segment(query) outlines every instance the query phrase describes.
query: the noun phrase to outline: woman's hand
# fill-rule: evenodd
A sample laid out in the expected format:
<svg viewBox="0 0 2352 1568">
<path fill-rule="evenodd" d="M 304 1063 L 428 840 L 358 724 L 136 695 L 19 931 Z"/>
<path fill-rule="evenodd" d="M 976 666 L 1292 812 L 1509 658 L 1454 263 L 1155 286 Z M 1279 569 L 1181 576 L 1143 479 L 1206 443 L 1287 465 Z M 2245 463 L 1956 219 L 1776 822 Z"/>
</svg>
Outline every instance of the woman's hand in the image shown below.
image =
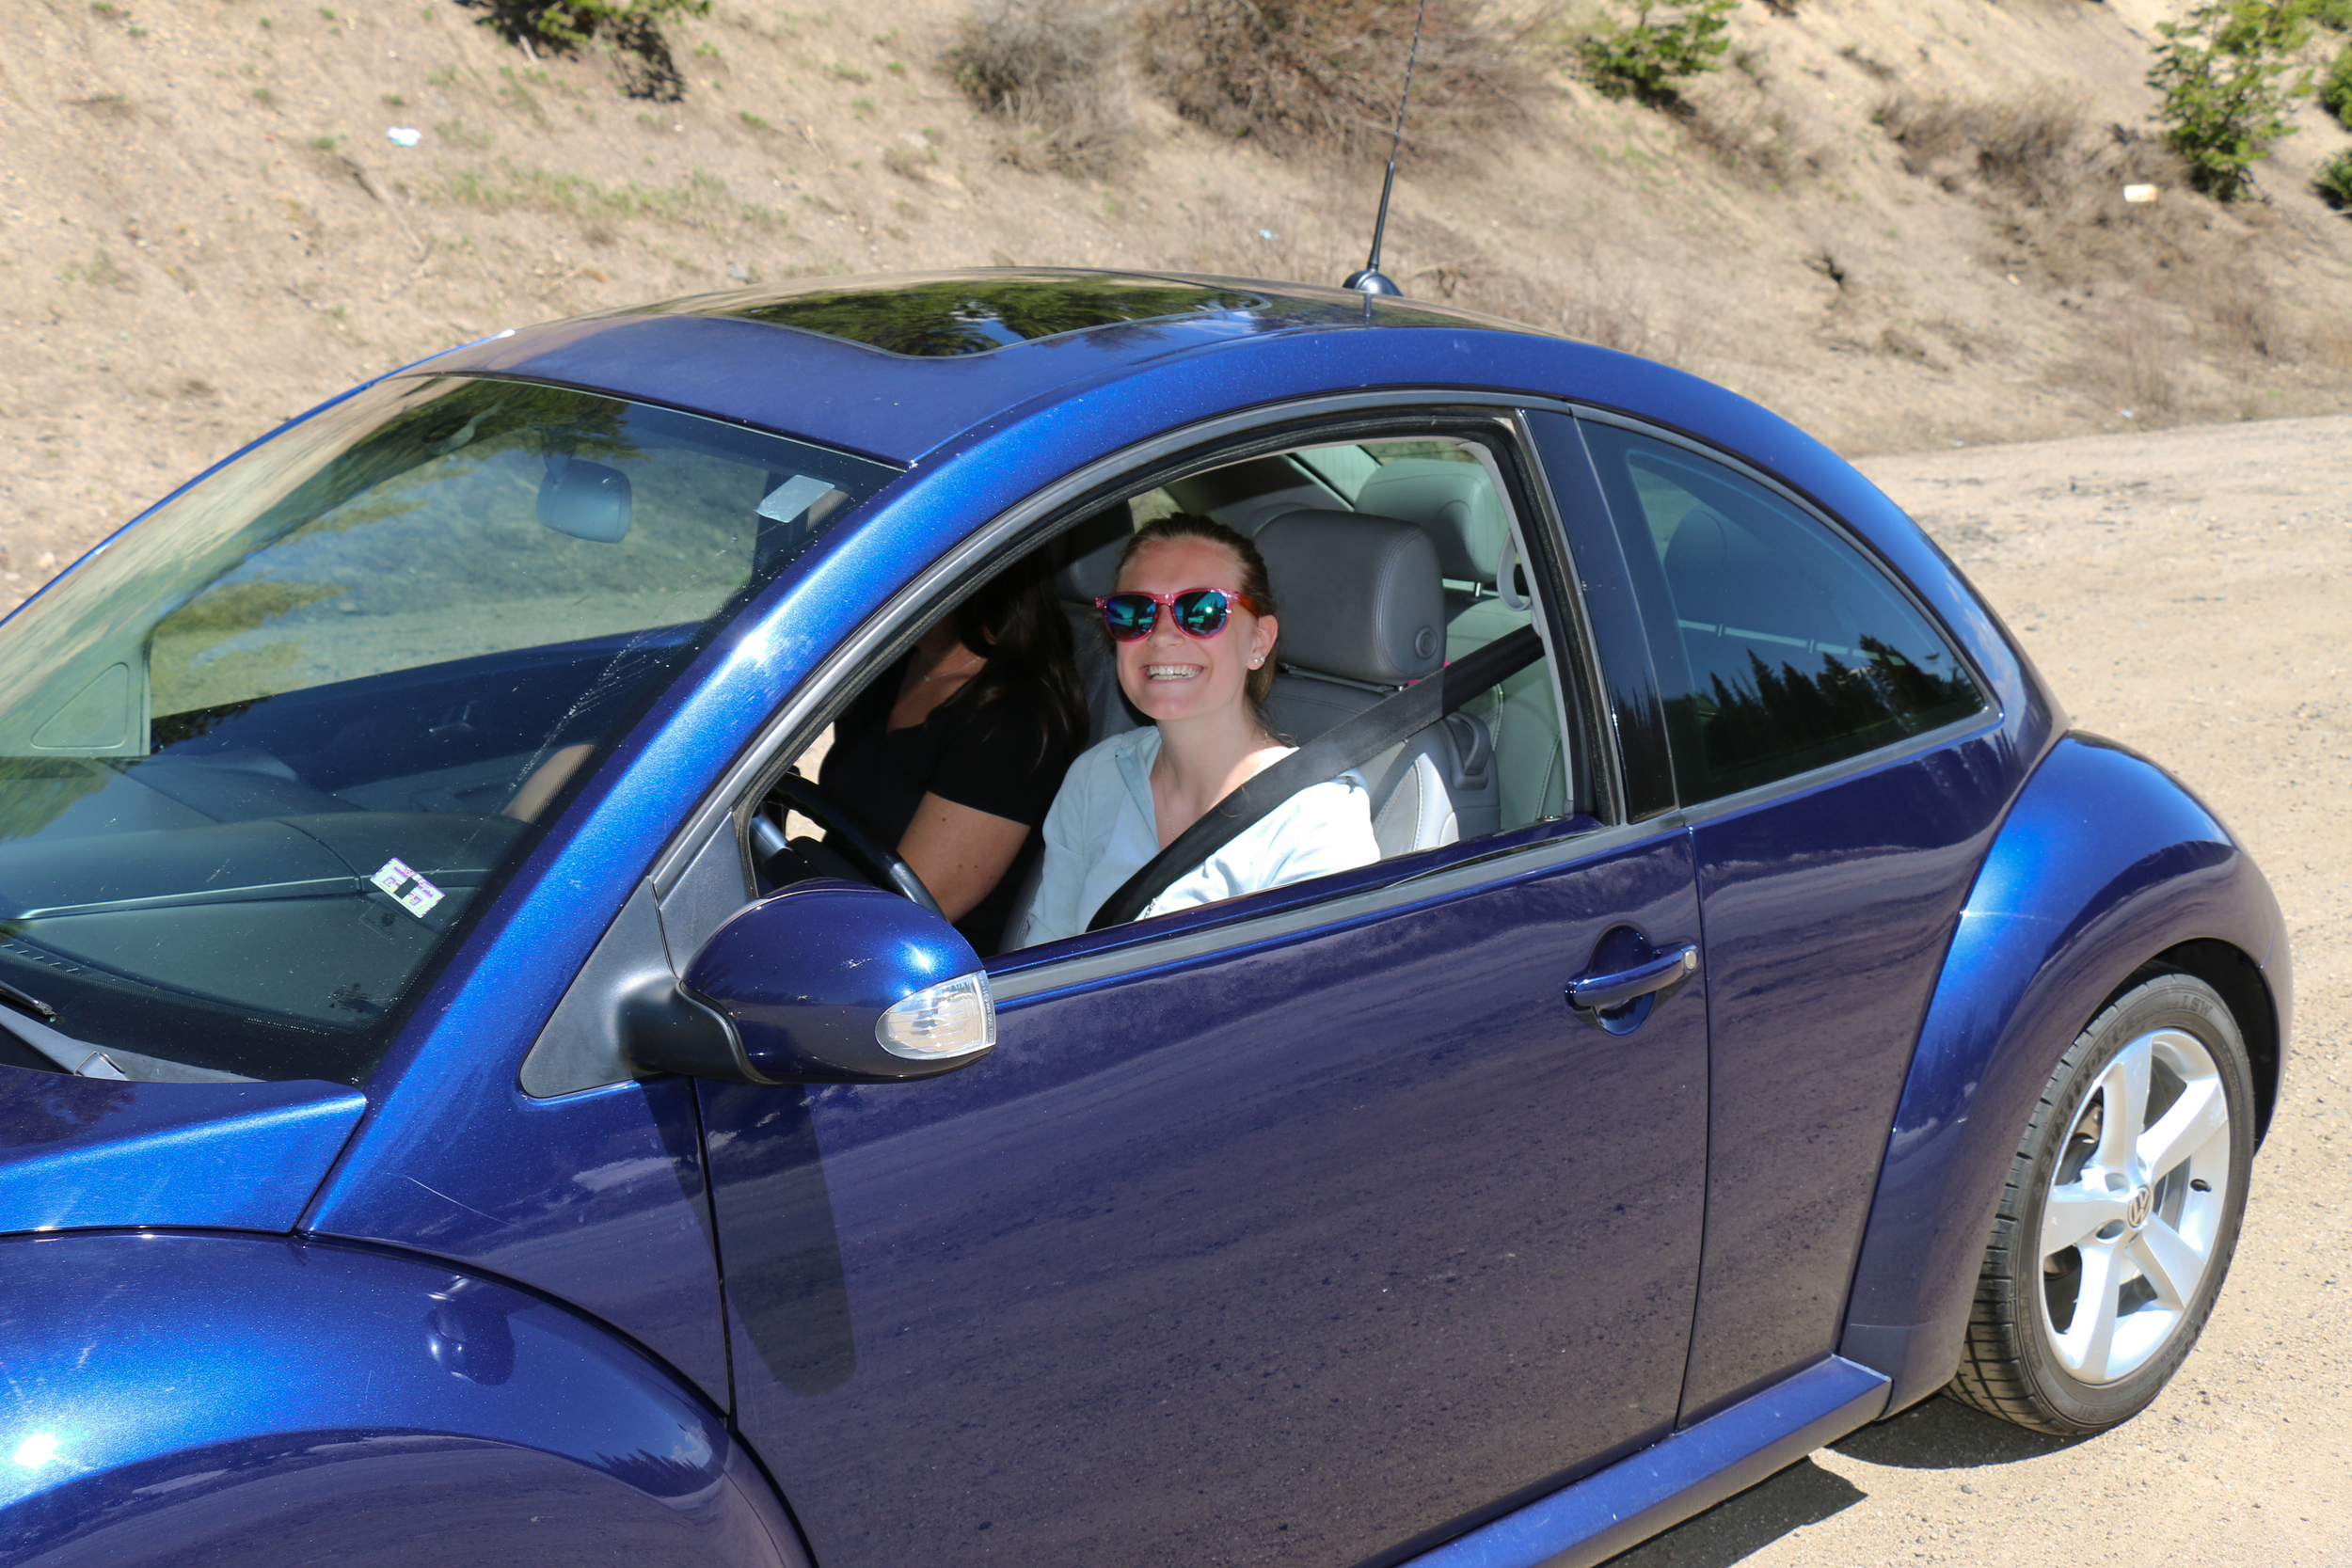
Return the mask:
<svg viewBox="0 0 2352 1568">
<path fill-rule="evenodd" d="M 1025 824 L 983 812 L 925 793 L 897 851 L 921 879 L 950 921 L 961 919 L 980 903 L 1006 875 L 1030 831 Z"/>
</svg>

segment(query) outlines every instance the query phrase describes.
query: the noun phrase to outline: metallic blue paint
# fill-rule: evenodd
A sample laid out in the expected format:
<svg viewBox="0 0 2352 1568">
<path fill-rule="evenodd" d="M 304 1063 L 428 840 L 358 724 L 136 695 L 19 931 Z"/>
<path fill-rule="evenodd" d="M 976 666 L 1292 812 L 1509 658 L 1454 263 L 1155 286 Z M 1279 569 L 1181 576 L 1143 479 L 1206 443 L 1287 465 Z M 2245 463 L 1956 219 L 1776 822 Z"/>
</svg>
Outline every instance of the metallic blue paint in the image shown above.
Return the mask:
<svg viewBox="0 0 2352 1568">
<path fill-rule="evenodd" d="M 398 1244 L 501 1275 L 555 1296 L 612 1325 L 669 1364 L 715 1404 L 728 1400 L 728 1368 L 718 1313 L 719 1279 L 710 1237 L 699 1137 L 690 1081 L 667 1076 L 540 1101 L 523 1095 L 513 1078 L 536 1029 L 509 1023 L 483 1036 L 483 1049 L 503 1074 L 504 1089 L 473 1103 L 474 1124 L 453 1127 L 441 1117 L 397 1107 L 376 1122 L 383 1131 L 360 1179 L 346 1164 L 303 1224 L 308 1230 Z M 435 1145 L 436 1133 L 453 1140 L 453 1148 Z"/>
<path fill-rule="evenodd" d="M 1115 332 L 1076 334 L 972 356 L 912 360 L 835 339 L 753 321 L 710 315 L 645 313 L 594 318 L 536 327 L 449 356 L 431 365 L 431 372 L 507 374 L 579 386 L 628 385 L 639 398 L 765 424 L 785 409 L 802 437 L 884 460 L 909 461 L 976 420 L 1074 381 L 1125 370 L 1148 358 L 1249 334 L 1252 322 L 1220 317 L 1127 325 Z"/>
<path fill-rule="evenodd" d="M 342 1085 L 297 1081 L 249 1084 L 118 1082 L 0 1066 L 0 1233 L 133 1226 L 207 1226 L 280 1231 L 290 1229 L 365 1108 L 362 1095 Z"/>
<path fill-rule="evenodd" d="M 1884 754 L 1705 806 L 1692 826 L 1707 935 L 1711 1033 L 1708 1233 L 1680 1421 L 1697 1421 L 1833 1352 L 1840 1340 L 1847 1290 L 1875 1185 L 1886 1126 L 1958 909 L 2017 786 L 2050 742 L 2054 705 L 1949 565 L 1882 496 L 1832 471 L 1776 475 L 1854 511 L 1839 518 L 1884 559 L 1901 563 L 1985 677 L 1998 708 L 1963 734 L 1921 752 Z M 1629 561 L 1582 444 L 1558 415 L 1530 414 L 1597 619 L 1606 683 L 1621 719 L 1656 710 L 1659 689 L 1638 614 L 1674 612 L 1653 565 Z"/>
<path fill-rule="evenodd" d="M 818 1081 L 922 1078 L 975 1059 L 971 1055 L 927 1063 L 893 1056 L 876 1040 L 876 1023 L 885 1010 L 918 990 L 981 970 L 980 960 L 966 940 L 943 918 L 893 894 L 865 885 L 819 879 L 747 906 L 711 936 L 688 965 L 682 983 L 731 1020 L 755 1075 L 771 1084 L 791 1075 Z"/>
<path fill-rule="evenodd" d="M 1623 1037 L 1579 1023 L 1562 993 L 1613 928 L 1632 925 L 1661 948 L 1697 940 L 1687 836 L 1673 827 L 1534 871 L 1502 861 L 1487 883 L 1063 990 L 1002 1002 L 996 1052 L 969 1069 L 922 1085 L 704 1089 L 737 1374 L 739 1428 L 776 1476 L 825 1568 L 1204 1560 L 1359 1561 L 1434 1543 L 1667 1433 L 1679 1392 L 1697 1259 L 1704 1169 L 1705 998 L 1691 985 Z"/>
<path fill-rule="evenodd" d="M 359 1564 L 567 1563 L 617 1555 L 632 1562 L 803 1565 L 790 1527 L 717 1416 L 610 1333 L 540 1299 L 407 1258 L 282 1240 L 150 1232 L 70 1235 L 0 1242 L 0 1357 L 10 1389 L 0 1439 L 0 1563 L 44 1565 L 223 1564 L 313 1556 Z"/>
<path fill-rule="evenodd" d="M 2122 748 L 2076 734 L 2060 742 L 2024 788 L 1968 896 L 1903 1086 L 1852 1287 L 1840 1353 L 1894 1378 L 1893 1409 L 1934 1392 L 1955 1368 L 1992 1212 L 2032 1105 L 2074 1037 L 2140 964 L 2185 942 L 2225 942 L 2260 968 L 2284 1040 L 2292 998 L 2283 921 L 2267 883 L 2211 813 L 2153 764 Z"/>
<path fill-rule="evenodd" d="M 1890 1121 L 1959 910 L 2025 768 L 2002 727 L 1915 756 L 1710 816 L 1692 827 L 1707 941 L 1711 1033 L 1708 1242 L 1681 1419 L 1689 1423 L 1835 1351 Z"/>
<path fill-rule="evenodd" d="M 952 438 L 818 542 L 681 675 L 565 810 L 420 1002 L 413 1023 L 372 1079 L 373 1106 L 306 1227 L 487 1260 L 490 1237 L 533 1209 L 530 1186 L 499 1151 L 545 1148 L 518 1120 L 542 1114 L 516 1091 L 515 1064 L 661 846 L 757 729 L 824 656 L 932 559 L 1061 472 L 1232 409 L 1327 394 L 1330 388 L 1563 386 L 1601 377 L 1622 402 L 1657 398 L 1728 443 L 1779 430 L 1776 448 L 1836 466 L 1828 451 L 1744 400 L 1672 371 L 1581 345 L 1470 326 L 1402 330 L 1318 328 L 1246 337 L 1111 371 Z M 914 361 L 843 345 L 860 377 L 913 398 L 922 371 L 953 361 Z M 824 343 L 807 334 L 765 328 L 711 372 L 713 388 L 758 373 L 758 345 Z M 982 362 L 1055 352 L 1059 341 L 1010 347 Z M 516 1276 L 587 1305 L 572 1287 L 519 1272 Z M 634 1134 L 648 1158 L 660 1142 L 648 1123 Z M 626 362 L 631 376 L 659 369 L 642 353 Z M 428 366 L 435 373 L 469 361 L 453 355 Z M 747 405 L 706 410 L 747 419 Z M 524 335 L 465 352 L 496 352 Z"/>
<path fill-rule="evenodd" d="M 1833 1355 L 1651 1447 L 1410 1561 L 1406 1568 L 1589 1568 L 1758 1482 L 1789 1464 L 1877 1418 L 1886 1407 L 1886 1378 Z"/>
</svg>

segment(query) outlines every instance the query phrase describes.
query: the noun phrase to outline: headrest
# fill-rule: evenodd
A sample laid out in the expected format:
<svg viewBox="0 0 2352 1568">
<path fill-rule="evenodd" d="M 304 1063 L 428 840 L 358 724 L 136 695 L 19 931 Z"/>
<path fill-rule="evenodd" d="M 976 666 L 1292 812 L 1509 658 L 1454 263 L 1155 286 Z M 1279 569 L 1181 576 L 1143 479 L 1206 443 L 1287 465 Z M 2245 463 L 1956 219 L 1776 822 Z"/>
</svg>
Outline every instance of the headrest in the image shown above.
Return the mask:
<svg viewBox="0 0 2352 1568">
<path fill-rule="evenodd" d="M 1114 592 L 1118 561 L 1134 531 L 1132 509 L 1127 501 L 1118 502 L 1074 526 L 1061 537 L 1065 549 L 1064 563 L 1054 578 L 1057 596 L 1065 602 L 1090 605 L 1095 598 Z"/>
<path fill-rule="evenodd" d="M 1397 459 L 1382 466 L 1360 488 L 1355 505 L 1363 512 L 1411 521 L 1428 532 L 1436 544 L 1442 578 L 1491 586 L 1509 531 L 1500 499 L 1483 465 L 1439 459 Z"/>
<path fill-rule="evenodd" d="M 1267 523 L 1257 538 L 1279 608 L 1280 659 L 1295 670 L 1385 686 L 1400 685 L 1437 673 L 1444 659 L 1445 606 L 1436 549 L 1428 534 L 1411 523 L 1357 513 L 1307 510 L 1287 513 Z"/>
</svg>

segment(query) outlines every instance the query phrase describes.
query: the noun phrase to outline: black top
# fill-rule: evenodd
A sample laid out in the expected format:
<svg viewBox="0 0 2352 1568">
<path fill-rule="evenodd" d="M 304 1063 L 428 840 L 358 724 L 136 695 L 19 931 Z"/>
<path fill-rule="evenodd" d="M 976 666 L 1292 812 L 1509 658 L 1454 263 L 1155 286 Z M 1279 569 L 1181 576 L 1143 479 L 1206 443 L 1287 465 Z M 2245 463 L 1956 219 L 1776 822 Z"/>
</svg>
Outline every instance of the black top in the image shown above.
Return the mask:
<svg viewBox="0 0 2352 1568">
<path fill-rule="evenodd" d="M 997 886 L 956 925 L 983 957 L 997 950 L 1013 898 L 1041 849 L 1041 825 L 1076 748 L 1051 704 L 1036 692 L 1014 689 L 986 703 L 972 703 L 961 693 L 936 708 L 918 724 L 893 730 L 885 727 L 903 681 L 906 660 L 901 660 L 867 688 L 836 722 L 833 746 L 821 765 L 818 783 L 878 843 L 895 847 L 903 837 L 925 793 L 986 814 L 1023 823 L 1032 830 Z"/>
</svg>

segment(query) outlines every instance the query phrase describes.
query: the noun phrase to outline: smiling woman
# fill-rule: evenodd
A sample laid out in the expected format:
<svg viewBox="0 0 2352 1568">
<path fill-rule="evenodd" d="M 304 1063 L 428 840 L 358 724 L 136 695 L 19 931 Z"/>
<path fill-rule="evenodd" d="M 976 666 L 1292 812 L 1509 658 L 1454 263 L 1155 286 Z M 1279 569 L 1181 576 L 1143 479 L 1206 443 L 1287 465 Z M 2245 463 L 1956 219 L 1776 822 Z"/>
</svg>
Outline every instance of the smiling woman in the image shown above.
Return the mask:
<svg viewBox="0 0 2352 1568">
<path fill-rule="evenodd" d="M 432 377 L 387 383 L 294 427 L 188 489 L 11 620 L 9 642 L 23 668 L 40 671 L 0 710 L 0 977 L 46 1011 L 8 1028 L 30 1042 L 19 1063 L 143 1077 L 305 1077 L 357 1082 L 380 1050 L 417 980 L 644 703 L 779 564 L 891 473 L 882 466 L 666 411 L 545 386 Z"/>
<path fill-rule="evenodd" d="M 1084 931 L 1105 901 L 1232 792 L 1294 752 L 1270 733 L 1263 706 L 1273 686 L 1279 626 L 1264 560 L 1251 541 L 1206 517 L 1180 512 L 1146 524 L 1125 546 L 1114 594 L 1099 600 L 1124 696 L 1153 723 L 1104 742 L 1080 758 L 1046 822 L 1044 875 L 1022 935 L 1025 943 L 1050 942 Z M 1140 912 L 1146 916 L 1280 886 L 1378 860 L 1365 780 L 1352 771 L 1299 791 L 1155 895 Z"/>
</svg>

